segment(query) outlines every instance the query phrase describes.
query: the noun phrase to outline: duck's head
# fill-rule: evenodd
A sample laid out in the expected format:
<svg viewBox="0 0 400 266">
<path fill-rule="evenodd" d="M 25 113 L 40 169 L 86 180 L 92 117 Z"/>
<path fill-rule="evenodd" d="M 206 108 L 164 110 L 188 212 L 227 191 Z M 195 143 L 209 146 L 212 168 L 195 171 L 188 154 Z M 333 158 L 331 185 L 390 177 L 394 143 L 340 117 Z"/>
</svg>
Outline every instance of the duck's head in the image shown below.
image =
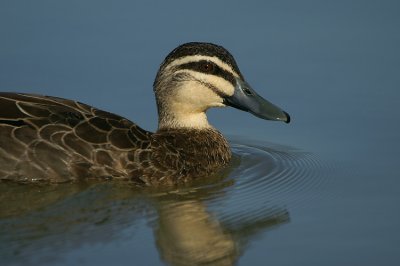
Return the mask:
<svg viewBox="0 0 400 266">
<path fill-rule="evenodd" d="M 249 112 L 263 119 L 281 121 L 289 123 L 290 119 L 288 114 L 256 93 L 244 79 L 232 55 L 224 47 L 209 43 L 192 42 L 184 44 L 174 49 L 165 59 L 161 65 L 154 82 L 154 86 L 159 116 L 159 129 L 172 128 L 205 128 L 210 127 L 205 113 L 209 107 L 220 107 L 231 106 L 241 110 Z"/>
</svg>

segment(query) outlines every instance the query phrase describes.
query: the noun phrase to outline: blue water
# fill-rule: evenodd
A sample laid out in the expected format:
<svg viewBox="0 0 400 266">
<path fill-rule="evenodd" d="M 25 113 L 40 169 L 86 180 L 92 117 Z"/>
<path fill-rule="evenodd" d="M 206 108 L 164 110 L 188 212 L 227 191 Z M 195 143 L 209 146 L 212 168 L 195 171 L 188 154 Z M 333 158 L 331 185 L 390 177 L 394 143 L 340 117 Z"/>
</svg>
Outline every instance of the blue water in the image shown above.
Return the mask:
<svg viewBox="0 0 400 266">
<path fill-rule="evenodd" d="M 129 118 L 147 130 L 156 130 L 157 113 L 151 86 L 159 65 L 168 52 L 179 44 L 189 41 L 206 41 L 221 44 L 233 53 L 243 74 L 255 90 L 291 114 L 292 124 L 268 122 L 234 109 L 216 109 L 209 112 L 210 122 L 230 139 L 237 160 L 225 178 L 209 185 L 199 184 L 200 192 L 183 192 L 191 197 L 171 196 L 174 200 L 149 192 L 136 192 L 110 184 L 81 187 L 44 188 L 1 186 L 0 257 L 2 265 L 40 264 L 63 265 L 108 265 L 112 262 L 123 265 L 150 265 L 177 264 L 191 258 L 177 258 L 164 242 L 175 237 L 161 232 L 173 232 L 163 223 L 177 224 L 178 216 L 167 211 L 192 206 L 198 217 L 208 217 L 215 225 L 206 228 L 222 241 L 226 258 L 219 264 L 260 265 L 398 265 L 400 261 L 399 232 L 400 218 L 398 207 L 400 196 L 399 168 L 400 149 L 398 116 L 400 73 L 399 5 L 397 1 L 238 1 L 225 2 L 205 1 L 193 3 L 147 1 L 143 3 L 124 1 L 1 1 L 0 6 L 0 90 L 38 93 L 75 99 Z M 199 230 L 203 227 L 192 213 L 191 226 Z"/>
</svg>

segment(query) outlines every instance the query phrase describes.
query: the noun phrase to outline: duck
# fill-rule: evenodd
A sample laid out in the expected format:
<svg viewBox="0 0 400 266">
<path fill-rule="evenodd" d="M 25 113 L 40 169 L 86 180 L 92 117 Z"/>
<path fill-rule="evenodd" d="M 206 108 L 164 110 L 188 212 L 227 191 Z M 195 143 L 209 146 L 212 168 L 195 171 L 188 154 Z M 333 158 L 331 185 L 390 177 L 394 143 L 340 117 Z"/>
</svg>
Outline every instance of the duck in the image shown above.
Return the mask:
<svg viewBox="0 0 400 266">
<path fill-rule="evenodd" d="M 94 179 L 99 180 L 128 180 L 144 186 L 176 185 L 212 175 L 228 165 L 232 157 L 230 146 L 224 136 L 208 122 L 206 112 L 209 108 L 230 106 L 250 113 L 262 119 L 290 123 L 289 114 L 259 95 L 244 79 L 233 56 L 223 46 L 204 42 L 189 42 L 178 46 L 167 55 L 159 67 L 153 86 L 158 112 L 158 129 L 154 132 L 145 130 L 126 118 L 77 101 L 45 95 L 8 92 L 0 92 L 0 180 L 25 183 L 38 182 L 61 183 Z"/>
</svg>

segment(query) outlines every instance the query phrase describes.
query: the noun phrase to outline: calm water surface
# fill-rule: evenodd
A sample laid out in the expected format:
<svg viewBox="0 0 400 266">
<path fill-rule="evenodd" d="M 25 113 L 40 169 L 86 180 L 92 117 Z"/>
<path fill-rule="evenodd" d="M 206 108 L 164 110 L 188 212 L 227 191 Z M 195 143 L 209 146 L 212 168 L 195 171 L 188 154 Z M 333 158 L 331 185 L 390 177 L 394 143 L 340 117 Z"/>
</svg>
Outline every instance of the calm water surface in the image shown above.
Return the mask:
<svg viewBox="0 0 400 266">
<path fill-rule="evenodd" d="M 234 158 L 229 168 L 206 182 L 202 181 L 197 184 L 166 191 L 145 191 L 128 184 L 119 182 L 111 182 L 91 184 L 35 185 L 22 185 L 6 183 L 0 183 L 1 206 L 0 235 L 0 255 L 7 264 L 14 264 L 72 263 L 93 264 L 93 252 L 97 253 L 96 260 L 105 264 L 114 262 L 123 253 L 123 261 L 130 260 L 137 262 L 142 251 L 136 247 L 142 245 L 156 249 L 159 254 L 152 258 L 167 262 L 173 265 L 195 265 L 199 264 L 222 265 L 232 265 L 244 254 L 253 240 L 264 234 L 289 224 L 292 218 L 291 212 L 302 209 L 314 200 L 321 200 L 321 189 L 327 186 L 330 171 L 328 166 L 321 162 L 311 154 L 293 148 L 264 143 L 248 143 L 236 139 L 232 144 Z"/>
<path fill-rule="evenodd" d="M 290 113 L 293 119 L 289 125 L 260 120 L 246 113 L 231 109 L 209 111 L 210 122 L 230 139 L 235 156 L 230 168 L 209 180 L 171 191 L 139 190 L 125 183 L 88 183 L 47 186 L 0 183 L 0 265 L 233 265 L 381 265 L 400 266 L 400 164 L 400 125 L 399 120 L 400 92 L 400 29 L 399 2 L 390 0 L 318 1 L 207 1 L 188 3 L 179 2 L 78 0 L 60 1 L 37 0 L 33 1 L 0 1 L 0 90 L 38 93 L 75 99 L 129 118 L 145 129 L 155 131 L 157 115 L 151 86 L 161 60 L 178 44 L 189 41 L 207 41 L 221 44 L 231 51 L 246 79 L 258 93 Z"/>
</svg>

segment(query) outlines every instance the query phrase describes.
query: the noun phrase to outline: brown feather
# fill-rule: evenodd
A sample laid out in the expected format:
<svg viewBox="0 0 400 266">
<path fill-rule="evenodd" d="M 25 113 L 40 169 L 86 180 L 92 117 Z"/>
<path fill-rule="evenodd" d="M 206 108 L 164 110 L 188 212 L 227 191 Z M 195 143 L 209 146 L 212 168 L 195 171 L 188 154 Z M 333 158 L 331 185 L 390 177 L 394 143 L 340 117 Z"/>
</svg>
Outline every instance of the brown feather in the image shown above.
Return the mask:
<svg viewBox="0 0 400 266">
<path fill-rule="evenodd" d="M 221 134 L 214 129 L 171 129 L 151 133 L 142 129 L 130 121 L 120 116 L 96 109 L 90 106 L 70 100 L 60 98 L 36 95 L 12 93 L 0 93 L 0 180 L 11 180 L 21 182 L 41 181 L 60 182 L 96 178 L 110 178 L 131 180 L 142 184 L 153 185 L 183 183 L 201 176 L 206 176 L 216 171 L 229 162 L 231 155 L 228 144 Z"/>
</svg>

